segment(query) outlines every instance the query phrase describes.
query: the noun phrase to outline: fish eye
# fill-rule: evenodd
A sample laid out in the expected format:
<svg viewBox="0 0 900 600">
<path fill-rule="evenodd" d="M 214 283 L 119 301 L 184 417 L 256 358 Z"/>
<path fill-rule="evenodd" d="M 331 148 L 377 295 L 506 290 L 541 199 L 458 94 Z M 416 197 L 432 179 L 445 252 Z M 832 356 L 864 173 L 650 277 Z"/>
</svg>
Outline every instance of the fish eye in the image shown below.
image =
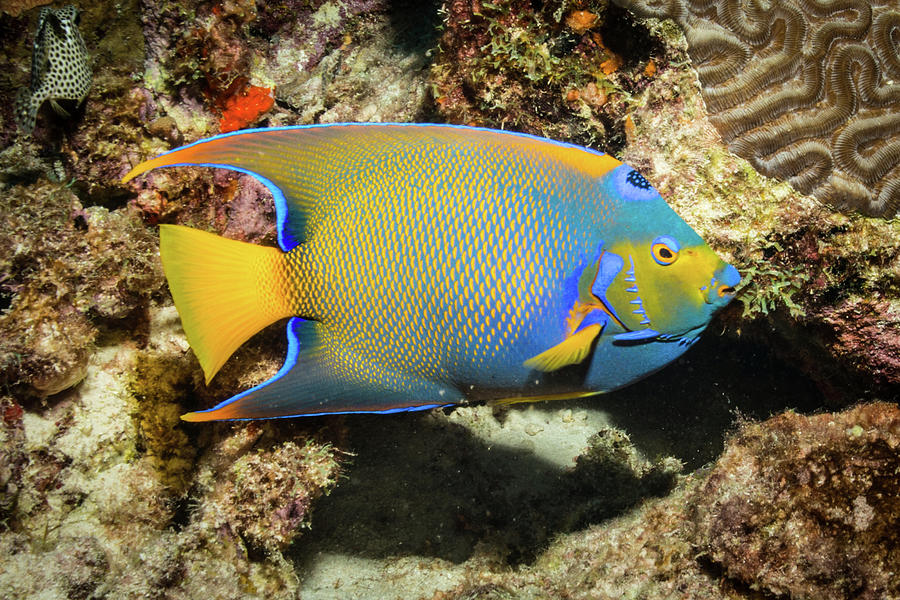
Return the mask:
<svg viewBox="0 0 900 600">
<path fill-rule="evenodd" d="M 680 250 L 680 246 L 676 240 L 668 236 L 660 236 L 653 240 L 651 247 L 651 253 L 655 262 L 663 266 L 670 265 L 676 261 Z"/>
</svg>

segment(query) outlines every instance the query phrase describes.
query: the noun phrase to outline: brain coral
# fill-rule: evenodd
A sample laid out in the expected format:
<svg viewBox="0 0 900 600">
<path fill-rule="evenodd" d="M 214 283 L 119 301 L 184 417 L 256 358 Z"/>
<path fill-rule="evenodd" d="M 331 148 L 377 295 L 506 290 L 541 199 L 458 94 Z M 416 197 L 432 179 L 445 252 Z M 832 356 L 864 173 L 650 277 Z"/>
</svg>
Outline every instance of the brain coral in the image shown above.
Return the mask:
<svg viewBox="0 0 900 600">
<path fill-rule="evenodd" d="M 614 0 L 639 15 L 674 19 L 684 30 L 712 120 L 732 151 L 750 160 L 760 173 L 786 179 L 797 189 L 838 208 L 856 210 L 872 216 L 892 217 L 900 213 L 900 4 L 895 0 Z"/>
</svg>

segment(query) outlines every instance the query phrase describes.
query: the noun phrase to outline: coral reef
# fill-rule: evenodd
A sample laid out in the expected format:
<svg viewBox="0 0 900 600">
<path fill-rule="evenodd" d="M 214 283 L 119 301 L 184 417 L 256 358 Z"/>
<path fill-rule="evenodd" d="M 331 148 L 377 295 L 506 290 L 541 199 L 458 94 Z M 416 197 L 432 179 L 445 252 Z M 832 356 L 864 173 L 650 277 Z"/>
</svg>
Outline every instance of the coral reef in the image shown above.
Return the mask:
<svg viewBox="0 0 900 600">
<path fill-rule="evenodd" d="M 74 385 L 83 379 L 93 343 L 104 323 L 130 318 L 140 320 L 151 298 L 162 291 L 163 280 L 155 236 L 129 211 L 110 211 L 101 207 L 83 207 L 68 186 L 46 182 L 30 187 L 15 186 L 0 196 L 0 212 L 4 234 L 0 239 L 0 285 L 5 309 L 0 319 L 4 334 L 0 339 L 0 368 L 3 384 L 46 396 L 55 394 Z"/>
<path fill-rule="evenodd" d="M 890 218 L 900 213 L 900 86 L 897 37 L 900 32 L 900 12 L 893 1 L 823 3 L 792 1 L 763 4 L 724 0 L 697 3 L 684 0 L 615 0 L 618 4 L 643 16 L 675 19 L 684 30 L 703 86 L 703 93 L 712 121 L 732 151 L 749 160 L 760 173 L 789 181 L 796 189 L 837 207 Z"/>
<path fill-rule="evenodd" d="M 674 488 L 677 476 L 682 471 L 682 464 L 672 457 L 660 458 L 653 462 L 647 461 L 636 449 L 627 433 L 614 427 L 601 430 L 589 438 L 587 448 L 576 458 L 574 468 L 563 477 L 561 489 L 566 491 L 563 495 L 569 499 L 580 498 L 589 499 L 578 511 L 570 511 L 569 526 L 582 525 L 617 515 L 646 498 L 665 495 Z"/>
<path fill-rule="evenodd" d="M 473 3 L 461 0 L 446 3 L 446 27 L 440 41 L 440 53 L 431 69 L 436 107 L 442 117 L 450 122 L 507 128 L 615 151 L 624 145 L 626 108 L 630 97 L 644 88 L 657 68 L 654 61 L 666 60 L 662 41 L 632 20 L 629 14 L 604 2 L 545 3 L 539 10 L 532 3 L 513 0 L 494 3 Z"/>
<path fill-rule="evenodd" d="M 132 418 L 136 426 L 137 439 L 136 444 L 137 450 L 145 453 L 148 460 L 156 470 L 161 484 L 177 495 L 183 494 L 191 482 L 196 450 L 191 444 L 180 420 L 183 411 L 179 402 L 192 383 L 192 364 L 171 355 L 150 350 L 138 353 L 128 387 L 136 405 Z"/>
<path fill-rule="evenodd" d="M 809 198 L 759 175 L 748 163 L 724 149 L 716 131 L 701 116 L 704 111 L 694 73 L 670 68 L 661 72 L 630 113 L 629 145 L 621 158 L 643 171 L 668 201 L 713 247 L 732 260 L 746 278 L 738 297 L 744 305 L 743 315 L 732 312 L 723 315 L 737 330 L 777 349 L 783 356 L 816 378 L 832 407 L 846 406 L 862 396 L 895 398 L 900 376 L 897 348 L 900 332 L 897 305 L 900 294 L 900 222 L 836 214 Z"/>
<path fill-rule="evenodd" d="M 793 413 L 741 427 L 712 469 L 678 475 L 716 459 L 736 412 L 762 418 L 791 406 L 809 412 L 875 398 L 895 399 L 900 381 L 900 222 L 836 214 L 727 151 L 716 128 L 750 104 L 734 82 L 757 81 L 797 22 L 778 15 L 734 73 L 699 51 L 696 41 L 711 31 L 731 40 L 772 15 L 819 10 L 820 3 L 746 3 L 735 13 L 732 3 L 693 3 L 676 19 L 691 35 L 686 41 L 672 21 L 642 20 L 603 0 L 464 2 L 431 3 L 342 0 L 225 1 L 107 0 L 85 4 L 80 28 L 96 74 L 82 108 L 66 120 L 44 110 L 30 139 L 16 132 L 13 97 L 29 84 L 30 40 L 39 11 L 10 16 L 14 1 L 0 7 L 0 291 L 0 597 L 315 598 L 374 595 L 435 598 L 582 597 L 699 598 L 897 596 L 896 502 L 897 408 L 886 404 L 863 405 L 845 413 L 806 417 Z M 177 417 L 270 377 L 285 355 L 283 327 L 272 327 L 246 344 L 207 387 L 171 306 L 157 256 L 156 223 L 184 223 L 255 243 L 274 244 L 274 211 L 270 193 L 252 178 L 206 169 L 162 170 L 125 187 L 118 179 L 140 160 L 232 126 L 253 126 L 361 120 L 385 121 L 444 120 L 530 131 L 606 150 L 642 170 L 678 212 L 747 277 L 740 299 L 682 362 L 648 381 L 585 403 L 493 411 L 487 406 L 424 414 L 191 427 Z M 819 107 L 832 112 L 828 94 L 854 92 L 857 111 L 835 138 L 843 141 L 782 177 L 857 189 L 851 179 L 873 181 L 860 206 L 896 189 L 896 135 L 870 140 L 873 101 L 894 108 L 891 55 L 876 50 L 885 40 L 896 47 L 897 28 L 883 2 L 862 6 L 848 0 L 827 27 L 817 12 L 803 21 L 823 42 L 820 63 L 806 49 L 783 70 L 785 90 L 800 63 L 827 82 Z M 734 148 L 774 133 L 800 108 L 729 139 Z M 843 59 L 866 85 L 852 86 L 823 74 Z M 763 149 L 762 161 L 792 165 L 787 147 Z M 702 94 L 717 91 L 712 122 L 706 115 Z M 348 449 L 359 453 L 344 479 Z M 690 69 L 689 44 L 702 76 Z"/>
<path fill-rule="evenodd" d="M 516 597 L 615 598 L 757 598 L 760 592 L 786 598 L 890 598 L 900 593 L 900 580 L 896 571 L 897 553 L 898 485 L 895 474 L 900 458 L 900 409 L 891 404 L 873 403 L 838 413 L 806 417 L 789 412 L 761 423 L 744 424 L 728 443 L 724 454 L 707 474 L 686 477 L 669 497 L 648 502 L 641 510 L 556 540 L 528 569 L 509 571 L 484 563 L 467 575 L 467 580 L 453 590 L 435 595 L 443 600 Z"/>
<path fill-rule="evenodd" d="M 339 473 L 341 453 L 325 440 L 325 428 L 314 435 L 293 424 L 239 425 L 198 432 L 206 441 L 200 441 L 178 421 L 180 392 L 199 382 L 190 363 L 175 359 L 185 348 L 177 339 L 173 310 L 153 310 L 146 350 L 138 350 L 131 344 L 104 346 L 92 355 L 85 383 L 45 408 L 24 411 L 4 399 L 4 451 L 0 457 L 0 475 L 4 476 L 1 548 L 5 558 L 0 574 L 0 595 L 7 597 L 87 598 L 100 593 L 117 597 L 151 594 L 160 597 L 288 598 L 296 594 L 297 579 L 279 551 L 306 528 L 314 500 L 333 486 Z"/>
</svg>

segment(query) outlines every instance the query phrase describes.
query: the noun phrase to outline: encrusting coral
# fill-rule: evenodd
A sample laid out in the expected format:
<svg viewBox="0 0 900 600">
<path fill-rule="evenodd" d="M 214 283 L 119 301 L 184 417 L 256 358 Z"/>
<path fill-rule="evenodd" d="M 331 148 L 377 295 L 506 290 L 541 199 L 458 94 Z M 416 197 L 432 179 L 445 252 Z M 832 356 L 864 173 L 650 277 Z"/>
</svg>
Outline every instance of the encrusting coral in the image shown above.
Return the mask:
<svg viewBox="0 0 900 600">
<path fill-rule="evenodd" d="M 313 502 L 334 484 L 338 469 L 333 448 L 308 439 L 299 443 L 290 440 L 268 448 L 259 448 L 242 456 L 229 465 L 227 472 L 216 484 L 198 519 L 220 523 L 250 546 L 252 550 L 271 552 L 282 550 L 308 525 Z"/>
<path fill-rule="evenodd" d="M 640 15 L 675 19 L 685 31 L 692 59 L 698 71 L 710 117 L 731 150 L 750 161 L 760 173 L 789 181 L 796 189 L 837 207 L 889 218 L 900 214 L 900 60 L 897 50 L 897 37 L 900 32 L 900 12 L 893 1 L 802 2 L 794 0 L 766 3 L 714 0 L 694 3 L 688 0 L 613 0 Z"/>
</svg>

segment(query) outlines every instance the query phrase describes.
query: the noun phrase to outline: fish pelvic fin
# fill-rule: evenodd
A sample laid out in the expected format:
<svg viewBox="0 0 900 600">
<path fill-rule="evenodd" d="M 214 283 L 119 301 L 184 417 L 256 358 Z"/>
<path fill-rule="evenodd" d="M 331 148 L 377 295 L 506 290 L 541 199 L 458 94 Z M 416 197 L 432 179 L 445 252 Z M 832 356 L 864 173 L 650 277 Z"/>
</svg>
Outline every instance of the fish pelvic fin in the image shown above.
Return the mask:
<svg viewBox="0 0 900 600">
<path fill-rule="evenodd" d="M 577 391 L 552 394 L 525 396 L 517 396 L 491 400 L 487 403 L 493 406 L 506 406 L 514 404 L 538 402 L 548 401 L 577 399 L 598 395 L 604 393 L 601 391 L 589 391 Z"/>
<path fill-rule="evenodd" d="M 228 239 L 208 232 L 176 225 L 160 225 L 160 252 L 166 277 L 188 341 L 200 363 L 208 383 L 236 349 L 256 333 L 268 325 L 292 314 L 286 291 L 286 261 L 282 252 L 276 249 Z"/>
</svg>

